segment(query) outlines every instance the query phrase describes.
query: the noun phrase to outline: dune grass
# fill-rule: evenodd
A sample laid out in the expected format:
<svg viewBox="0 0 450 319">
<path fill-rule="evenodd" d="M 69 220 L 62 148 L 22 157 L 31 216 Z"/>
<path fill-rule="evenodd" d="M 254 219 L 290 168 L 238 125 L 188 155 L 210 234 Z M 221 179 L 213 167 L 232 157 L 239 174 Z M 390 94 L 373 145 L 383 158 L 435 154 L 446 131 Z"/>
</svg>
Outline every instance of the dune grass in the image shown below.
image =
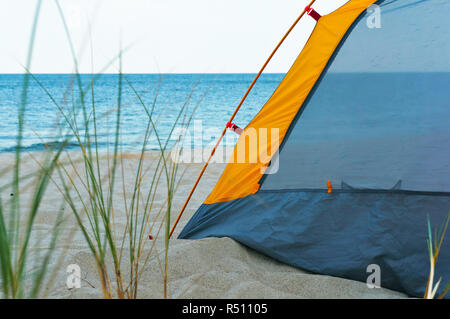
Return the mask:
<svg viewBox="0 0 450 319">
<path fill-rule="evenodd" d="M 80 80 L 78 106 L 73 106 L 72 110 L 82 109 L 83 121 L 81 125 L 77 124 L 77 112 L 66 113 L 63 108 L 51 95 L 37 78 L 32 75 L 57 108 L 75 139 L 81 155 L 81 159 L 73 159 L 70 151 L 64 154 L 66 161 L 59 160 L 56 169 L 59 180 L 54 181 L 74 215 L 85 240 L 93 256 L 105 298 L 137 298 L 140 279 L 143 271 L 156 249 L 155 244 L 162 232 L 164 238 L 165 250 L 162 271 L 164 286 L 163 298 L 167 296 L 169 234 L 174 194 L 183 174 L 179 174 L 178 164 L 170 159 L 168 147 L 171 140 L 182 144 L 183 135 L 174 136 L 175 128 L 188 128 L 200 100 L 190 111 L 188 106 L 193 90 L 180 109 L 168 136 L 162 141 L 157 129 L 158 117 L 154 116 L 160 83 L 150 108 L 143 100 L 133 85 L 119 69 L 118 77 L 117 106 L 105 114 L 98 115 L 95 105 L 95 79 L 100 75 L 92 75 L 90 85 L 83 89 Z M 140 151 L 134 154 L 123 154 L 120 149 L 121 129 L 122 91 L 125 84 L 134 94 L 138 103 L 143 107 L 147 116 L 147 124 Z M 108 147 L 106 156 L 102 156 L 97 139 L 97 123 L 101 117 L 115 115 L 114 144 L 111 152 Z M 126 189 L 125 180 L 124 158 L 130 157 L 138 160 L 131 197 L 129 198 L 130 189 Z M 126 216 L 126 225 L 122 232 L 117 232 L 114 212 L 121 209 L 113 205 L 118 195 L 115 191 L 117 186 L 121 186 L 122 193 L 118 201 L 123 203 Z M 157 139 L 159 148 L 155 166 L 144 171 L 144 164 L 148 150 L 148 141 L 152 135 Z M 159 191 L 162 187 L 166 187 L 163 206 L 156 207 L 154 198 L 162 199 Z M 87 104 L 84 98 L 87 91 L 91 92 L 91 105 Z M 81 161 L 83 169 L 81 173 L 76 164 Z M 117 185 L 117 176 L 122 178 L 122 185 Z M 122 268 L 125 262 L 128 273 L 124 274 Z M 121 65 L 121 53 L 117 57 Z M 156 224 L 160 224 L 159 229 L 154 229 Z M 153 238 L 149 239 L 150 232 L 154 234 Z M 107 172 L 101 172 L 106 165 Z M 182 148 L 175 147 L 180 153 Z M 129 256 L 124 256 L 126 249 Z M 146 189 L 143 185 L 150 185 Z"/>
<path fill-rule="evenodd" d="M 157 100 L 157 93 L 152 105 L 148 107 L 130 82 L 120 71 L 118 77 L 117 107 L 114 113 L 115 118 L 114 145 L 112 151 L 107 151 L 107 173 L 102 173 L 105 163 L 101 162 L 97 139 L 97 112 L 95 108 L 94 85 L 92 84 L 92 104 L 85 113 L 90 113 L 92 132 L 86 130 L 83 134 L 74 125 L 72 131 L 80 148 L 84 172 L 77 174 L 76 178 L 72 178 L 65 165 L 58 165 L 62 192 L 74 215 L 95 261 L 103 292 L 104 298 L 137 298 L 140 279 L 143 271 L 155 249 L 155 244 L 162 231 L 164 237 L 165 249 L 163 266 L 164 290 L 164 297 L 167 297 L 168 254 L 169 244 L 168 239 L 174 195 L 180 180 L 178 164 L 171 161 L 167 151 L 175 126 L 180 125 L 188 125 L 187 117 L 187 101 L 180 109 L 169 136 L 164 140 L 160 138 L 154 118 L 154 111 Z M 134 181 L 132 189 L 126 189 L 125 180 L 124 157 L 119 147 L 121 134 L 120 128 L 122 103 L 121 99 L 123 86 L 125 84 L 134 92 L 138 101 L 145 110 L 148 117 L 145 134 L 140 151 L 135 156 L 138 164 L 133 176 Z M 153 134 L 159 144 L 159 153 L 155 168 L 144 172 L 148 141 Z M 115 200 L 118 195 L 115 191 L 118 186 L 121 186 L 122 193 L 119 202 L 123 202 L 127 225 L 120 231 L 116 231 L 115 213 L 122 209 L 114 206 Z M 165 187 L 164 205 L 156 208 L 155 199 L 161 187 Z M 116 185 L 118 176 L 122 178 L 122 185 Z M 77 171 L 74 161 L 70 160 L 70 166 Z M 122 271 L 125 262 L 128 274 Z M 88 109 L 87 105 L 82 102 L 82 107 Z M 128 256 L 124 256 L 125 248 L 128 252 Z M 156 234 L 149 240 L 150 233 Z M 159 229 L 152 229 L 159 223 Z M 84 127 L 91 126 L 87 122 Z M 174 139 L 181 139 L 180 135 Z"/>
<path fill-rule="evenodd" d="M 435 298 L 442 279 L 441 277 L 435 284 L 434 281 L 435 271 L 436 265 L 438 258 L 444 239 L 450 220 L 450 212 L 449 212 L 439 231 L 435 231 L 433 237 L 433 234 L 429 218 L 428 216 L 428 235 L 427 244 L 429 257 L 430 267 L 430 271 L 425 293 L 424 298 L 427 299 L 431 299 Z M 437 297 L 442 300 L 448 292 L 450 288 L 450 282 L 445 285 L 441 294 Z"/>
<path fill-rule="evenodd" d="M 55 1 L 64 27 L 74 62 L 73 80 L 68 87 L 68 91 L 76 92 L 77 96 L 72 99 L 72 108 L 66 108 L 57 101 L 30 70 L 31 60 L 41 1 L 39 1 L 35 13 L 23 86 L 18 115 L 17 143 L 14 166 L 0 171 L 0 176 L 13 170 L 13 179 L 10 185 L 1 185 L 3 190 L 10 186 L 12 196 L 4 205 L 0 197 L 0 257 L 2 297 L 9 298 L 38 297 L 42 289 L 61 229 L 65 207 L 68 206 L 94 259 L 104 298 L 137 298 L 141 276 L 152 256 L 158 259 L 164 285 L 162 297 L 167 297 L 169 233 L 174 194 L 183 175 L 177 163 L 171 160 L 168 149 L 170 140 L 182 141 L 183 135 L 174 136 L 175 127 L 188 127 L 199 103 L 192 108 L 188 107 L 193 91 L 181 107 L 169 133 L 163 140 L 157 130 L 158 118 L 155 114 L 160 83 L 159 82 L 153 102 L 148 106 L 129 80 L 121 71 L 123 49 L 103 69 L 109 68 L 118 60 L 119 66 L 117 78 L 117 104 L 104 114 L 98 114 L 95 103 L 95 83 L 102 73 L 92 74 L 90 83 L 84 87 L 78 68 L 78 61 L 61 6 Z M 45 150 L 43 160 L 35 160 L 39 167 L 37 171 L 29 174 L 21 174 L 22 141 L 27 100 L 27 90 L 30 81 L 35 81 L 56 107 L 61 118 L 56 145 Z M 140 150 L 131 156 L 138 161 L 133 177 L 133 189 L 126 189 L 125 180 L 124 155 L 120 147 L 121 134 L 122 94 L 124 87 L 134 93 L 137 103 L 143 107 L 147 116 L 147 123 Z M 51 181 L 61 193 L 61 205 L 48 241 L 44 256 L 37 256 L 33 262 L 31 289 L 28 283 L 29 276 L 27 264 L 30 255 L 34 257 L 30 243 L 40 205 Z M 114 116 L 113 149 L 99 150 L 97 138 L 97 126 L 100 118 Z M 23 188 L 20 181 L 34 179 L 33 195 L 24 225 L 24 208 L 20 200 Z M 148 151 L 148 142 L 151 137 L 156 138 L 158 145 L 158 156 L 152 168 L 144 169 Z M 79 150 L 78 154 L 81 158 L 73 159 L 73 152 L 66 152 L 65 148 L 69 141 L 73 144 L 73 136 Z M 115 215 L 121 212 L 126 215 L 126 225 L 121 229 L 116 228 Z M 156 248 L 156 243 L 159 238 L 163 240 L 165 249 L 162 262 Z M 114 207 L 117 202 L 121 203 L 122 207 Z M 156 198 L 164 203 L 157 205 Z"/>
<path fill-rule="evenodd" d="M 65 165 L 58 166 L 62 192 L 76 219 L 85 240 L 94 258 L 104 298 L 136 298 L 142 273 L 153 254 L 159 260 L 155 244 L 159 237 L 163 237 L 165 250 L 163 262 L 159 261 L 163 279 L 163 297 L 167 298 L 169 235 L 174 194 L 184 173 L 179 173 L 179 165 L 168 156 L 168 148 L 170 140 L 183 141 L 183 135 L 174 136 L 175 128 L 187 128 L 197 107 L 201 101 L 192 109 L 188 109 L 193 90 L 184 104 L 180 106 L 178 114 L 172 124 L 169 135 L 163 140 L 157 130 L 158 117 L 154 114 L 158 98 L 160 81 L 151 105 L 146 104 L 131 82 L 122 72 L 122 50 L 117 56 L 119 64 L 117 81 L 117 98 L 116 105 L 106 116 L 115 116 L 114 142 L 112 151 L 107 150 L 107 172 L 102 174 L 102 165 L 97 138 L 97 130 L 98 116 L 95 103 L 95 80 L 99 75 L 92 75 L 88 89 L 83 89 L 77 67 L 77 60 L 74 52 L 70 34 L 61 8 L 56 1 L 73 56 L 79 93 L 78 104 L 72 109 L 82 109 L 84 132 L 78 129 L 75 117 L 65 114 L 61 107 L 57 106 L 75 138 L 81 153 L 84 170 L 83 174 L 78 173 L 73 160 L 69 161 L 73 171 L 77 172 L 75 180 L 70 174 Z M 120 149 L 121 129 L 122 92 L 125 88 L 132 91 L 138 104 L 143 107 L 147 116 L 145 133 L 143 137 L 140 150 L 136 155 L 138 164 L 133 176 L 134 181 L 132 189 L 126 189 L 125 180 L 124 157 Z M 116 229 L 115 213 L 121 209 L 114 206 L 116 197 L 120 196 L 115 192 L 118 175 L 122 180 L 120 200 L 123 204 L 126 217 L 126 225 L 121 231 Z M 158 155 L 154 168 L 144 171 L 148 142 L 151 136 L 157 139 Z M 163 205 L 155 205 L 157 195 L 161 200 L 160 188 L 165 188 Z M 91 105 L 86 104 L 85 95 L 89 92 Z M 127 249 L 129 256 L 124 256 Z M 122 270 L 125 266 L 127 273 Z"/>
<path fill-rule="evenodd" d="M 67 164 L 60 161 L 57 169 L 59 180 L 55 182 L 73 214 L 94 259 L 104 298 L 137 298 L 138 288 L 143 270 L 156 250 L 155 243 L 163 233 L 165 247 L 164 260 L 161 264 L 164 287 L 163 297 L 167 297 L 169 233 L 174 194 L 183 174 L 179 174 L 179 168 L 176 162 L 171 161 L 168 150 L 170 140 L 182 141 L 183 135 L 174 136 L 175 127 L 187 128 L 198 105 L 189 111 L 188 106 L 192 92 L 181 107 L 168 135 L 163 141 L 158 132 L 157 125 L 158 117 L 154 116 L 158 96 L 159 88 L 150 107 L 146 104 L 133 85 L 121 71 L 122 54 L 118 53 L 119 66 L 117 81 L 117 105 L 106 114 L 97 114 L 95 102 L 95 78 L 99 75 L 92 75 L 89 87 L 84 90 L 79 80 L 78 88 L 80 95 L 77 100 L 79 104 L 71 109 L 81 110 L 84 123 L 78 126 L 76 112 L 67 114 L 45 88 L 40 84 L 43 89 L 57 107 L 75 139 L 80 151 L 83 170 L 80 174 L 69 152 L 64 155 L 69 159 Z M 140 151 L 135 156 L 139 162 L 133 177 L 134 183 L 129 199 L 130 189 L 126 189 L 125 181 L 124 156 L 120 149 L 121 129 L 122 91 L 125 85 L 131 90 L 147 115 L 147 124 Z M 107 150 L 107 163 L 102 162 L 97 139 L 97 126 L 99 117 L 115 116 L 114 142 L 112 151 Z M 115 214 L 120 208 L 113 206 L 118 195 L 116 191 L 118 175 L 122 180 L 122 193 L 119 202 L 123 202 L 126 219 L 126 225 L 121 232 L 116 230 Z M 148 141 L 151 136 L 155 137 L 158 143 L 158 157 L 155 167 L 144 172 L 144 164 L 148 150 Z M 163 206 L 156 207 L 155 198 L 162 187 L 166 187 Z M 90 106 L 85 100 L 86 91 L 91 94 Z M 149 240 L 149 233 L 155 233 L 154 237 Z M 127 270 L 125 275 L 123 270 L 124 262 Z M 106 165 L 106 173 L 101 172 Z M 127 249 L 129 256 L 124 256 Z M 153 228 L 160 223 L 158 229 Z M 76 72 L 75 77 L 81 76 Z"/>
<path fill-rule="evenodd" d="M 58 212 L 54 225 L 49 231 L 47 241 L 45 253 L 41 256 L 39 249 L 43 239 L 36 231 L 36 218 L 40 212 L 40 205 L 48 187 L 52 173 L 56 170 L 58 161 L 68 139 L 63 139 L 57 148 L 52 151 L 44 152 L 40 167 L 35 171 L 24 176 L 21 175 L 22 165 L 22 144 L 25 121 L 25 116 L 27 109 L 27 98 L 30 75 L 25 73 L 23 80 L 22 91 L 18 105 L 17 132 L 17 138 L 13 163 L 0 171 L 0 176 L 7 174 L 12 174 L 11 184 L 1 186 L 3 194 L 10 189 L 10 197 L 6 200 L 0 196 L 0 279 L 1 291 L 0 296 L 4 298 L 33 298 L 38 297 L 46 281 L 50 262 L 53 254 L 63 218 L 63 202 Z M 30 68 L 34 43 L 41 5 L 41 1 L 38 1 L 35 11 L 29 44 L 26 68 Z M 32 197 L 27 204 L 23 202 L 23 196 L 22 192 L 25 187 Z M 32 179 L 28 185 L 23 186 L 24 179 Z"/>
</svg>

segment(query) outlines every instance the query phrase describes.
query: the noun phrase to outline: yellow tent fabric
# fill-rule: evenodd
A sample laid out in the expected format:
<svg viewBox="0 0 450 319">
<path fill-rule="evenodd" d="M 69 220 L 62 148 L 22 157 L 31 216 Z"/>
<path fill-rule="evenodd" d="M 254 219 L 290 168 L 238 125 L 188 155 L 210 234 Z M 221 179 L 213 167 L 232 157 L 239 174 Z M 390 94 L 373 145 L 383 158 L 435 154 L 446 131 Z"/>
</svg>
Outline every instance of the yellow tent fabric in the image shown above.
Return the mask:
<svg viewBox="0 0 450 319">
<path fill-rule="evenodd" d="M 270 160 L 278 149 L 285 136 L 290 125 L 342 39 L 352 24 L 367 7 L 376 2 L 376 0 L 351 0 L 335 11 L 320 18 L 305 46 L 293 65 L 271 97 L 260 111 L 245 129 L 238 141 L 232 156 L 216 186 L 204 203 L 211 204 L 241 198 L 257 192 L 259 188 L 259 183 Z M 278 128 L 278 136 L 273 139 L 273 128 Z M 256 143 L 250 143 L 251 139 Z"/>
</svg>

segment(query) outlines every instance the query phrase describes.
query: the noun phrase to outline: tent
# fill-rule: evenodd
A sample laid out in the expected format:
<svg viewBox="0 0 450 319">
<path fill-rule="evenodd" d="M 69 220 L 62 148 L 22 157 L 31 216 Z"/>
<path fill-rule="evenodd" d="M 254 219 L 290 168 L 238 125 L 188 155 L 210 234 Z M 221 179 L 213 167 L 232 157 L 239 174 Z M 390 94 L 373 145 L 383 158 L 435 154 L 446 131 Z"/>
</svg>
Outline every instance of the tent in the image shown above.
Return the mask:
<svg viewBox="0 0 450 319">
<path fill-rule="evenodd" d="M 351 0 L 332 13 L 322 16 L 314 10 L 309 13 L 318 22 L 298 57 L 273 94 L 244 130 L 237 143 L 234 153 L 210 195 L 181 232 L 179 238 L 229 237 L 251 248 L 285 263 L 313 272 L 366 282 L 373 264 L 381 270 L 381 286 L 419 297 L 424 295 L 430 267 L 427 248 L 427 219 L 434 226 L 442 225 L 450 208 L 450 0 Z M 441 291 L 450 278 L 450 241 L 447 237 L 443 242 L 434 278 L 442 277 Z M 257 147 L 251 146 L 250 139 L 257 136 Z"/>
</svg>

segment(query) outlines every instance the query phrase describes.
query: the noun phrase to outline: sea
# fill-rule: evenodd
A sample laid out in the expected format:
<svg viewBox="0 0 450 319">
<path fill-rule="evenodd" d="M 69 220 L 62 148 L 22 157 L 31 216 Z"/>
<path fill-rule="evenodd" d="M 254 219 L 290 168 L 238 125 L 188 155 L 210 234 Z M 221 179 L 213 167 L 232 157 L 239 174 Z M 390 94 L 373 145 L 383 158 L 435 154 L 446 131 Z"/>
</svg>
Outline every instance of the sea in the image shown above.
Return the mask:
<svg viewBox="0 0 450 319">
<path fill-rule="evenodd" d="M 24 75 L 1 74 L 0 79 L 0 152 L 14 152 L 17 148 L 19 125 L 19 116 L 23 113 L 21 151 L 41 151 L 47 147 L 60 145 L 61 141 L 67 141 L 67 150 L 79 149 L 81 143 L 94 143 L 100 150 L 115 147 L 117 127 L 119 131 L 118 147 L 123 151 L 170 149 L 177 143 L 184 148 L 211 148 L 214 144 L 254 78 L 255 74 L 142 74 L 105 74 L 97 75 L 83 74 L 78 77 L 70 74 L 37 74 L 28 78 L 28 84 L 24 85 Z M 450 105 L 449 90 L 450 72 L 344 73 L 330 73 L 325 76 L 302 112 L 301 126 L 292 131 L 295 137 L 292 141 L 345 141 L 354 139 L 437 134 L 444 136 L 448 135 Z M 284 74 L 263 74 L 249 95 L 233 121 L 237 125 L 244 128 L 265 104 L 283 78 Z M 230 147 L 235 145 L 239 135 L 228 131 L 221 145 Z M 183 135 L 182 145 L 179 139 Z"/>
<path fill-rule="evenodd" d="M 181 132 L 188 135 L 192 147 L 207 147 L 213 144 L 224 127 L 254 78 L 256 74 L 125 74 L 121 77 L 117 74 L 82 74 L 78 76 L 71 74 L 35 74 L 29 77 L 26 85 L 24 74 L 0 74 L 0 152 L 12 152 L 16 150 L 19 127 L 19 115 L 23 109 L 22 150 L 28 152 L 41 151 L 50 145 L 56 145 L 66 139 L 70 140 L 66 147 L 69 150 L 79 148 L 74 131 L 78 133 L 84 144 L 86 131 L 92 137 L 95 131 L 96 139 L 91 138 L 91 143 L 95 142 L 99 150 L 114 146 L 118 111 L 120 109 L 119 128 L 119 148 L 124 151 L 140 150 L 145 144 L 145 149 L 158 149 L 162 146 L 171 149 Z M 241 108 L 234 121 L 238 126 L 245 127 L 266 102 L 283 78 L 284 74 L 263 74 Z M 229 134 L 223 141 L 225 146 L 233 146 L 237 139 L 236 134 Z M 147 139 L 145 137 L 149 124 L 151 133 Z"/>
</svg>

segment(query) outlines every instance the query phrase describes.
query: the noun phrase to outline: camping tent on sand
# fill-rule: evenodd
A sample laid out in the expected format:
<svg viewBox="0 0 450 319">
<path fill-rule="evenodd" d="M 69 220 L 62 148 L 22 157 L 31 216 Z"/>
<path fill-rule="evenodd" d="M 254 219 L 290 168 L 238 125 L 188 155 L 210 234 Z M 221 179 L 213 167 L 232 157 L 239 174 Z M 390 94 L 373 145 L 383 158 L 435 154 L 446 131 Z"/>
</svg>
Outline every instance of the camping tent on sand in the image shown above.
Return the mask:
<svg viewBox="0 0 450 319">
<path fill-rule="evenodd" d="M 430 265 L 427 253 L 427 215 L 433 225 L 440 225 L 450 209 L 450 0 L 351 0 L 330 14 L 321 16 L 311 9 L 310 16 L 318 20 L 305 46 L 289 71 L 271 97 L 245 129 L 235 148 L 234 160 L 239 149 L 254 152 L 245 133 L 254 128 L 258 139 L 258 152 L 265 151 L 278 169 L 267 174 L 268 161 L 230 161 L 212 192 L 182 231 L 178 238 L 230 237 L 245 245 L 285 263 L 317 273 L 366 282 L 368 265 L 375 264 L 381 268 L 381 286 L 419 297 L 424 295 Z M 446 283 L 450 281 L 450 241 L 445 240 L 437 263 L 436 276 Z M 369 25 L 367 7 L 378 4 L 381 11 L 381 25 Z M 278 128 L 278 140 L 264 135 L 267 131 L 260 128 Z"/>
</svg>

